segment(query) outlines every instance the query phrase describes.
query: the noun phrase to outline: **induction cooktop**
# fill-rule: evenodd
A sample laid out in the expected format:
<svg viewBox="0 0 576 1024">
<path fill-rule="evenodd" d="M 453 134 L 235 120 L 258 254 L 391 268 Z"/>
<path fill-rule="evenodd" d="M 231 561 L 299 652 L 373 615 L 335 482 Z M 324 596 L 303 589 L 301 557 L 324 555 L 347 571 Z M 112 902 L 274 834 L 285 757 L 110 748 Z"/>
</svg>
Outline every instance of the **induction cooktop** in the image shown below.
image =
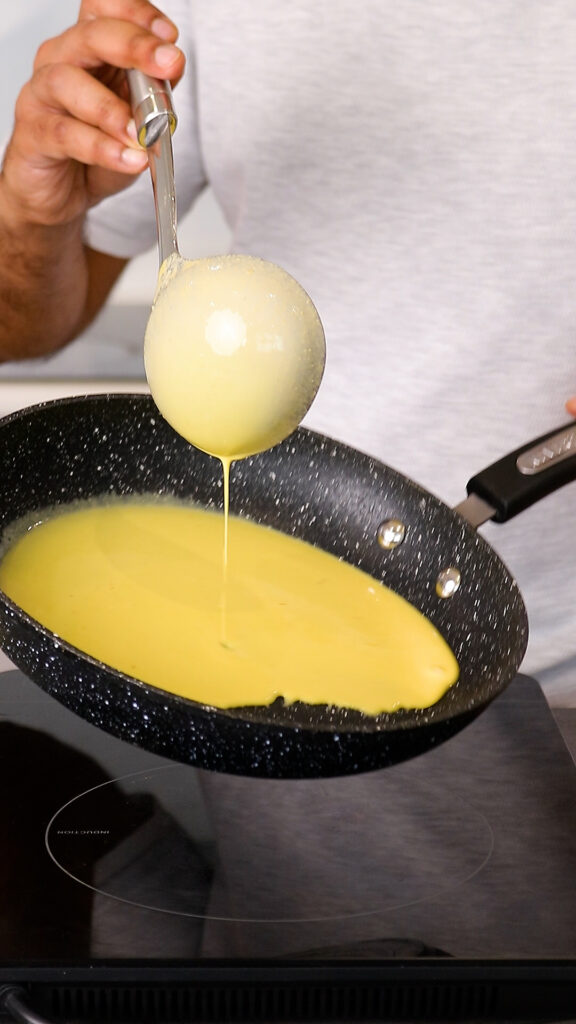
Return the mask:
<svg viewBox="0 0 576 1024">
<path fill-rule="evenodd" d="M 521 675 L 472 725 L 437 749 L 396 767 L 347 778 L 295 781 L 257 779 L 210 773 L 160 758 L 114 738 L 70 712 L 15 670 L 0 675 L 0 776 L 2 819 L 0 894 L 0 1021 L 22 1012 L 20 1019 L 70 1021 L 558 1020 L 576 1017 L 576 769 L 538 684 Z"/>
</svg>

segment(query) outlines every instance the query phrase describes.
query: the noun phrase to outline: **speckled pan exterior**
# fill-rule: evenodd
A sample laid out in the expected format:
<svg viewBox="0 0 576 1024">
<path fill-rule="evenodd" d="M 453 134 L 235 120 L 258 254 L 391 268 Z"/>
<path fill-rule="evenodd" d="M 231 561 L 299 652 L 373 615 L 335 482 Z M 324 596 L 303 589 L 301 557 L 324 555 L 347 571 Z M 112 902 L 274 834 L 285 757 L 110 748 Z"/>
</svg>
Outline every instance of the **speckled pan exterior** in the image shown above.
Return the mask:
<svg viewBox="0 0 576 1024">
<path fill-rule="evenodd" d="M 189 701 L 124 675 L 73 648 L 29 617 L 0 592 L 0 646 L 28 677 L 81 717 L 115 736 L 160 755 L 209 770 L 262 777 L 297 778 L 342 775 L 377 769 L 414 757 L 443 742 L 473 720 L 514 678 L 526 650 L 528 630 L 524 603 L 511 575 L 488 544 L 453 511 L 397 472 L 346 446 L 301 428 L 292 437 L 268 452 L 232 466 L 232 511 L 315 544 L 356 565 L 402 594 L 432 620 L 454 650 L 462 671 L 458 682 L 432 709 L 371 717 L 337 708 L 294 705 L 220 710 Z M 0 545 L 10 526 L 23 515 L 48 506 L 96 496 L 147 494 L 188 498 L 209 508 L 223 507 L 220 463 L 191 447 L 164 421 L 148 396 L 115 394 L 64 399 L 38 405 L 0 420 Z M 386 519 L 400 519 L 406 526 L 405 542 L 393 550 L 384 550 L 377 541 L 378 526 Z M 463 576 L 459 590 L 449 600 L 437 597 L 435 584 L 440 570 L 456 566 Z"/>
</svg>

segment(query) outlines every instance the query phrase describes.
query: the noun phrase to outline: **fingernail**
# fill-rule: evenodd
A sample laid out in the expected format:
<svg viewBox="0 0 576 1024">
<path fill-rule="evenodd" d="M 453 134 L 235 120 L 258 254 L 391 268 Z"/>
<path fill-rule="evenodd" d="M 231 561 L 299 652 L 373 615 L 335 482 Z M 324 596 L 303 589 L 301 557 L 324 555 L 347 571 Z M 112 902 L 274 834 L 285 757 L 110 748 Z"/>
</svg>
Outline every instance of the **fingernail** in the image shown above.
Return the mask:
<svg viewBox="0 0 576 1024">
<path fill-rule="evenodd" d="M 162 45 L 155 50 L 154 57 L 157 64 L 162 68 L 167 68 L 173 65 L 180 56 L 181 52 L 176 46 L 168 44 L 169 45 Z"/>
<path fill-rule="evenodd" d="M 175 25 L 165 19 L 157 18 L 152 22 L 151 29 L 152 33 L 162 40 L 171 41 L 177 37 L 178 31 Z"/>
<path fill-rule="evenodd" d="M 127 147 L 123 149 L 121 156 L 122 161 L 126 166 L 135 171 L 143 169 L 146 165 L 148 160 L 146 152 L 142 150 L 132 149 Z"/>
<path fill-rule="evenodd" d="M 127 136 L 135 142 L 138 142 L 138 139 L 136 125 L 134 119 L 130 119 L 126 126 L 126 132 Z"/>
</svg>

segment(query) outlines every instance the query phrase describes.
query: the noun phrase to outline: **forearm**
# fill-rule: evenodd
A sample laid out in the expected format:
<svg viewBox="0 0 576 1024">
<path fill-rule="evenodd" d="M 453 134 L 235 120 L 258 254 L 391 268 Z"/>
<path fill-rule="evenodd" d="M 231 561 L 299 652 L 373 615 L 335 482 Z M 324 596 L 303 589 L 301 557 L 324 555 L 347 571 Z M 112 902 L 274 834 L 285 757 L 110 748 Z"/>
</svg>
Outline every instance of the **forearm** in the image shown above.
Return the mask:
<svg viewBox="0 0 576 1024">
<path fill-rule="evenodd" d="M 45 355 L 72 340 L 100 309 L 125 262 L 84 248 L 82 233 L 86 211 L 100 201 L 126 187 L 147 165 L 147 153 L 138 146 L 131 114 L 125 69 L 134 67 L 154 77 L 178 81 L 184 69 L 184 55 L 175 44 L 178 30 L 149 0 L 82 0 L 76 24 L 39 46 L 32 76 L 19 93 L 15 109 L 14 126 L 0 174 L 0 362 Z"/>
<path fill-rule="evenodd" d="M 6 200 L 0 179 L 0 362 L 46 355 L 61 347 L 74 337 L 89 318 L 87 313 L 88 283 L 87 265 L 82 240 L 82 218 L 68 224 L 52 226 L 38 225 L 20 220 L 6 208 Z"/>
</svg>

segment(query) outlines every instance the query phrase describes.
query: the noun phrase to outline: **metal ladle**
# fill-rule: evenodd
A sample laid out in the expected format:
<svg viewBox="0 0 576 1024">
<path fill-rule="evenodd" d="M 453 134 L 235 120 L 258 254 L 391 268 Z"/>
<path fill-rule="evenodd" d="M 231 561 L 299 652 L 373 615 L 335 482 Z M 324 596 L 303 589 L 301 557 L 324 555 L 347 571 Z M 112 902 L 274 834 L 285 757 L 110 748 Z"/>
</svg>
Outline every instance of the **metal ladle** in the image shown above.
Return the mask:
<svg viewBox="0 0 576 1024">
<path fill-rule="evenodd" d="M 127 74 L 131 97 L 131 102 L 139 144 L 147 150 L 154 195 L 157 226 L 160 266 L 172 253 L 178 255 L 177 232 L 177 213 L 173 155 L 171 137 L 177 125 L 177 120 L 172 103 L 170 83 L 149 77 L 136 69 L 129 69 Z"/>
<path fill-rule="evenodd" d="M 158 285 L 146 332 L 144 352 L 147 379 L 157 407 L 172 426 L 193 445 L 226 462 L 260 452 L 284 440 L 300 424 L 317 393 L 325 365 L 325 339 L 321 321 L 310 297 L 292 276 L 277 265 L 252 256 L 235 254 L 195 260 L 182 259 L 178 249 L 174 165 L 171 137 L 176 125 L 169 84 L 129 69 L 128 78 L 139 143 L 147 149 L 155 202 L 160 268 Z"/>
</svg>

